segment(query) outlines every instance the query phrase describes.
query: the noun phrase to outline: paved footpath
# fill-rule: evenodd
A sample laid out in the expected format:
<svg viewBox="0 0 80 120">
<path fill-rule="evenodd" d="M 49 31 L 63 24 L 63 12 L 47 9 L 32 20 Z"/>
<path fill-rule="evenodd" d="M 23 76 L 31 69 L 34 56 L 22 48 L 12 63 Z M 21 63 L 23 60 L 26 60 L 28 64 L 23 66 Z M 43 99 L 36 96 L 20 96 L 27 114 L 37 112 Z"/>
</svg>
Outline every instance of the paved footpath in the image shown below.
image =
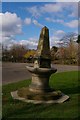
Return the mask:
<svg viewBox="0 0 80 120">
<path fill-rule="evenodd" d="M 2 66 L 2 83 L 5 84 L 16 82 L 23 80 L 30 79 L 31 77 L 31 75 L 26 68 L 27 65 L 31 65 L 27 63 L 3 63 Z M 64 65 L 58 65 L 56 64 L 51 66 L 57 68 L 57 72 L 70 71 L 78 70 L 80 68 L 78 66 L 74 66 Z"/>
</svg>

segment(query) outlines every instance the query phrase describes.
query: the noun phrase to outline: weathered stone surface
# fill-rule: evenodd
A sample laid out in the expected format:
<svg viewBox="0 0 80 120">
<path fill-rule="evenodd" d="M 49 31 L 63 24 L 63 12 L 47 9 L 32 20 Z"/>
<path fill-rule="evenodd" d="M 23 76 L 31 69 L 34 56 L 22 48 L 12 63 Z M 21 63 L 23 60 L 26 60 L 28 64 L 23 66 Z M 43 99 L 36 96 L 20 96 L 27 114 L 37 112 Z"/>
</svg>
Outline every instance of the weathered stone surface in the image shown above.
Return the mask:
<svg viewBox="0 0 80 120">
<path fill-rule="evenodd" d="M 49 37 L 49 31 L 47 27 L 45 27 L 47 26 L 43 27 L 41 31 L 38 45 L 36 55 L 37 57 L 41 56 L 39 57 L 50 59 L 50 50 Z"/>
<path fill-rule="evenodd" d="M 46 92 L 44 93 L 49 92 L 51 91 L 51 89 L 49 85 L 49 79 L 52 73 L 54 73 L 58 70 L 57 69 L 51 68 L 36 68 L 27 66 L 27 68 L 32 74 L 32 79 L 31 83 L 29 87 L 29 90 L 34 92 L 37 93 L 35 92 L 40 93 Z"/>
<path fill-rule="evenodd" d="M 34 67 L 48 68 L 52 67 L 51 66 L 51 59 L 50 50 L 49 37 L 49 31 L 47 27 L 45 27 L 47 26 L 43 27 L 41 31 L 38 45 L 36 55 L 35 53 Z"/>
<path fill-rule="evenodd" d="M 24 102 L 38 104 L 44 104 L 44 103 L 48 104 L 52 104 L 53 102 L 53 104 L 58 103 L 59 103 L 59 104 L 64 102 L 68 100 L 69 98 L 69 96 L 62 93 L 62 96 L 57 99 L 53 99 L 49 100 L 45 101 L 47 100 L 38 100 L 34 99 L 36 100 L 25 98 L 26 97 L 22 97 L 18 95 L 18 91 L 15 91 L 11 92 L 11 97 L 12 95 L 13 99 L 16 99 Z"/>
</svg>

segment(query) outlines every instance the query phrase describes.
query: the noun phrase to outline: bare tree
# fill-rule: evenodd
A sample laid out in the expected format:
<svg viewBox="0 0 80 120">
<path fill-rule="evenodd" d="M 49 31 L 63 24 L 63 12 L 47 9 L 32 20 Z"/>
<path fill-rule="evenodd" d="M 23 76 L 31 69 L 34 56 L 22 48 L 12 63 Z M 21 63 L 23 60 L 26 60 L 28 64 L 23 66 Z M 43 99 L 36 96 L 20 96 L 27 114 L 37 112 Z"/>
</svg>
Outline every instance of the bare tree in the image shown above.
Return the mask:
<svg viewBox="0 0 80 120">
<path fill-rule="evenodd" d="M 61 63 L 70 64 L 76 64 L 78 60 L 77 57 L 78 59 L 77 55 L 78 51 L 78 44 L 71 39 L 70 40 L 65 47 L 63 44 L 63 46 L 61 45 L 58 50 L 56 54 L 57 58 L 59 59 Z"/>
<path fill-rule="evenodd" d="M 25 46 L 21 45 L 13 45 L 10 50 L 9 50 L 12 61 L 18 62 L 17 61 L 21 62 L 24 61 L 24 55 L 27 51 L 28 50 Z"/>
<path fill-rule="evenodd" d="M 77 39 L 78 47 L 78 65 L 80 65 L 80 35 L 78 35 L 78 41 Z"/>
<path fill-rule="evenodd" d="M 5 49 L 3 46 L 2 49 L 2 60 L 5 61 L 19 62 L 24 62 L 24 58 L 25 60 L 24 55 L 25 54 L 26 54 L 28 50 L 29 49 L 25 47 L 27 46 L 19 45 L 13 45 L 9 50 L 6 46 Z"/>
<path fill-rule="evenodd" d="M 52 60 L 56 60 L 57 58 L 56 57 L 56 53 L 58 49 L 58 47 L 54 46 L 53 46 L 50 51 L 51 51 L 51 58 Z"/>
</svg>

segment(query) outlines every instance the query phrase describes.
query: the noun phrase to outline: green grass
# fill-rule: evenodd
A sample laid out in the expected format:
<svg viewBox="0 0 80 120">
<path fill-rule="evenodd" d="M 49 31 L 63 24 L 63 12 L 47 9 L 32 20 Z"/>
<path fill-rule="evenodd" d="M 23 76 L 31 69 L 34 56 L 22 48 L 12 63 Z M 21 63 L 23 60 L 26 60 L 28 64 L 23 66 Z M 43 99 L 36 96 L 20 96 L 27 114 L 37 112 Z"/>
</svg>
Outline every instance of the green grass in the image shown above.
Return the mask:
<svg viewBox="0 0 80 120">
<path fill-rule="evenodd" d="M 5 85 L 3 87 L 3 118 L 5 118 L 7 120 L 11 118 L 15 118 L 15 119 L 16 120 L 16 118 L 23 118 L 23 119 L 24 120 L 24 118 L 28 118 L 28 119 L 33 118 L 33 119 L 40 118 L 45 118 L 45 120 L 48 118 L 58 119 L 60 120 L 62 117 L 62 120 L 68 119 L 69 120 L 73 119 L 77 120 L 77 119 L 79 116 L 79 105 L 78 101 L 79 89 L 79 84 L 80 76 L 79 78 L 80 70 L 79 72 L 75 71 L 70 71 L 72 72 L 66 72 L 53 74 L 50 78 L 50 86 L 58 90 L 60 90 L 64 93 L 70 96 L 70 99 L 67 101 L 61 104 L 43 104 L 35 105 L 31 103 L 25 103 L 17 100 L 13 100 L 10 94 L 10 92 L 18 89 L 25 86 L 25 87 L 29 85 L 31 81 L 32 80 L 24 80 L 16 83 Z"/>
</svg>

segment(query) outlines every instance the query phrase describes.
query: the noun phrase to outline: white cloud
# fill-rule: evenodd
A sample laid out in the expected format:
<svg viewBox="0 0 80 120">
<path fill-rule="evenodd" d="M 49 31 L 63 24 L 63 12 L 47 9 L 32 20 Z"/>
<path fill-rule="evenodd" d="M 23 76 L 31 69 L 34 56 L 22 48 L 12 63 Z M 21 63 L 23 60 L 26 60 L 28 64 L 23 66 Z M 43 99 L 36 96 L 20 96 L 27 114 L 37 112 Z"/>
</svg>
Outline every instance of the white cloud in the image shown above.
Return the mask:
<svg viewBox="0 0 80 120">
<path fill-rule="evenodd" d="M 60 23 L 61 23 L 61 24 L 65 22 L 61 19 L 53 19 L 48 17 L 44 19 L 49 22 L 52 22 L 57 23 L 55 22 Z"/>
<path fill-rule="evenodd" d="M 28 10 L 32 15 L 33 16 L 37 17 L 41 15 L 38 7 L 36 6 L 32 6 L 34 7 L 29 7 L 31 8 L 27 7 L 26 10 Z"/>
<path fill-rule="evenodd" d="M 78 17 L 78 8 L 75 8 L 77 9 L 70 14 L 69 13 L 69 17 Z"/>
<path fill-rule="evenodd" d="M 2 25 L 2 30 L 3 34 L 8 36 L 11 35 L 21 34 L 22 32 L 22 22 L 20 18 L 14 13 L 7 12 L 5 13 L 0 13 L 0 21 L 1 21 L 2 18 L 2 23 L 0 22 L 0 28 Z"/>
<path fill-rule="evenodd" d="M 43 14 L 46 13 L 51 13 L 56 12 L 54 13 L 61 11 L 62 11 L 62 6 L 59 4 L 54 3 L 56 4 L 51 3 L 53 4 L 46 4 L 42 6 L 39 6 L 35 5 L 37 6 L 28 7 L 25 9 L 29 11 L 28 12 L 32 14 L 32 16 L 33 16 L 37 18 Z"/>
<path fill-rule="evenodd" d="M 44 19 L 49 22 L 58 23 L 71 28 L 78 28 L 78 20 L 74 20 L 67 22 L 63 21 L 65 20 L 59 19 L 53 19 L 48 17 Z"/>
<path fill-rule="evenodd" d="M 14 45 L 23 45 L 30 49 L 37 49 L 38 41 L 38 39 L 34 37 L 32 38 L 21 40 L 17 41 L 13 38 L 14 39 L 10 39 L 10 37 L 5 37 L 5 41 L 3 45 L 4 45 L 5 48 L 7 45 L 8 50 L 9 49 Z"/>
<path fill-rule="evenodd" d="M 72 7 L 70 3 L 71 14 L 70 12 L 69 17 L 74 17 L 78 18 L 78 14 L 79 8 L 78 7 L 78 3 L 76 2 L 77 3 L 72 3 Z"/>
<path fill-rule="evenodd" d="M 27 46 L 29 49 L 36 49 L 38 44 L 38 41 L 33 40 L 35 39 L 31 40 L 29 39 L 27 40 L 22 40 L 19 42 L 18 43 L 18 44 Z"/>
<path fill-rule="evenodd" d="M 25 24 L 27 25 L 31 24 L 31 18 L 26 18 L 24 21 Z"/>
<path fill-rule="evenodd" d="M 46 4 L 40 8 L 41 10 L 41 12 L 45 12 L 50 13 L 62 11 L 62 6 L 61 8 L 60 4 L 56 3 L 58 4 Z"/>
<path fill-rule="evenodd" d="M 2 39 L 3 46 L 6 47 L 6 45 L 9 49 L 10 47 L 11 46 L 14 44 L 17 44 L 17 42 L 14 37 L 8 36 L 3 36 Z"/>
<path fill-rule="evenodd" d="M 8 12 L 4 13 L 0 13 L 0 27 L 2 27 L 2 32 L 1 30 L 2 34 L 1 32 L 2 36 L 1 34 L 2 38 L 0 42 L 1 43 L 5 45 L 3 46 L 9 46 L 13 44 L 16 44 L 15 35 L 20 34 L 22 34 L 22 22 L 21 18 L 16 15 L 16 13 L 13 13 Z M 1 21 L 2 19 L 2 23 Z"/>
<path fill-rule="evenodd" d="M 54 34 L 59 36 L 60 35 L 64 35 L 66 33 L 62 30 L 57 30 L 59 31 L 55 31 L 57 32 Z"/>
<path fill-rule="evenodd" d="M 33 22 L 32 20 L 33 24 L 39 27 L 43 27 L 44 26 L 37 21 L 38 20 L 33 20 Z"/>
<path fill-rule="evenodd" d="M 57 45 L 59 42 L 58 41 L 64 36 L 65 32 L 62 30 L 58 30 L 54 32 L 52 36 L 50 36 L 50 47 Z M 38 38 L 34 37 L 32 38 L 30 38 L 26 40 L 21 40 L 17 43 L 19 44 L 27 46 L 32 49 L 37 49 L 38 42 Z"/>
<path fill-rule="evenodd" d="M 78 26 L 78 20 L 72 20 L 72 21 L 64 23 L 64 25 L 65 25 L 71 28 L 77 28 Z"/>
<path fill-rule="evenodd" d="M 34 18 L 33 20 L 30 18 L 26 18 L 24 21 L 25 24 L 28 25 L 32 23 L 38 27 L 41 27 L 42 29 L 43 25 L 36 20 Z"/>
<path fill-rule="evenodd" d="M 77 13 L 78 9 L 78 3 L 76 2 L 71 2 L 70 1 L 70 0 L 69 1 L 69 2 L 65 2 L 64 1 L 64 0 L 63 1 L 63 3 L 60 1 L 59 1 L 55 3 L 47 3 L 43 5 L 39 6 L 35 5 L 37 6 L 28 7 L 25 9 L 29 11 L 27 12 L 29 12 L 33 15 L 31 16 L 38 17 L 42 15 L 42 14 L 47 13 L 51 14 L 51 17 L 54 12 L 54 16 L 58 16 L 59 17 L 60 15 L 60 18 L 62 14 L 64 16 L 63 12 L 64 14 L 67 10 L 68 11 L 67 14 L 67 16 L 71 17 L 75 17 L 78 16 L 78 11 Z M 67 1 L 68 1 L 68 0 L 65 0 Z"/>
<path fill-rule="evenodd" d="M 29 48 L 30 49 L 37 49 L 38 41 L 39 40 L 35 37 L 31 37 L 33 38 L 30 38 L 18 41 L 17 45 L 18 44 L 23 45 Z"/>
<path fill-rule="evenodd" d="M 15 40 L 15 36 L 19 34 L 22 34 L 22 22 L 21 18 L 16 15 L 16 13 L 13 13 L 8 12 L 4 13 L 0 13 L 0 28 L 2 25 L 2 38 L 0 34 L 0 37 L 1 38 L 0 43 L 2 43 L 5 47 L 6 45 L 9 49 L 12 45 L 17 44 L 22 44 L 27 46 L 32 49 L 33 48 L 37 48 L 37 44 L 38 40 L 37 42 L 36 38 L 30 38 L 26 40 L 22 40 L 18 41 Z M 31 20 L 31 18 L 26 18 L 24 21 L 24 23 L 28 25 L 32 23 L 35 25 L 39 27 L 43 27 L 42 23 L 41 25 L 37 20 Z M 2 20 L 2 24 L 1 22 Z"/>
<path fill-rule="evenodd" d="M 58 45 L 60 39 L 65 35 L 65 31 L 61 30 L 57 30 L 57 32 L 56 30 L 50 38 L 50 43 L 51 47 L 54 46 Z"/>
</svg>

